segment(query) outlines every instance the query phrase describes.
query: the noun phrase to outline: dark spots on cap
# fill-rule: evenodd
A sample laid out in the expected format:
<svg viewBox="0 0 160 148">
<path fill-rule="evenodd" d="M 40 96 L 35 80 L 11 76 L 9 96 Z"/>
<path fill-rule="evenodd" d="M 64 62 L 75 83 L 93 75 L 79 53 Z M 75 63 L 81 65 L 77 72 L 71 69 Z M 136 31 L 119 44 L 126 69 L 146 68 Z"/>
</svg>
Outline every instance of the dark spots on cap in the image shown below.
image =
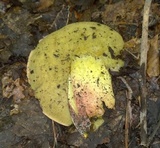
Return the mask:
<svg viewBox="0 0 160 148">
<path fill-rule="evenodd" d="M 77 82 L 77 88 L 81 87 L 80 86 L 79 82 L 78 84 Z"/>
<path fill-rule="evenodd" d="M 79 92 L 75 95 L 78 97 L 81 97 L 80 93 Z"/>
<path fill-rule="evenodd" d="M 57 94 L 58 96 L 62 96 L 58 93 Z"/>
<path fill-rule="evenodd" d="M 105 57 L 109 56 L 105 53 L 103 53 L 103 56 Z"/>
<path fill-rule="evenodd" d="M 57 86 L 58 90 L 60 88 L 60 84 L 58 84 Z"/>
<path fill-rule="evenodd" d="M 57 58 L 59 57 L 59 54 L 55 54 L 54 52 L 53 56 Z"/>
<path fill-rule="evenodd" d="M 70 54 L 67 54 L 66 57 L 66 59 L 70 59 Z"/>
<path fill-rule="evenodd" d="M 58 53 L 59 53 L 59 49 L 56 49 L 55 52 Z"/>
<path fill-rule="evenodd" d="M 49 68 L 50 72 L 52 69 L 53 68 Z"/>
<path fill-rule="evenodd" d="M 110 29 L 111 31 L 115 31 L 111 28 Z"/>
<path fill-rule="evenodd" d="M 101 24 L 97 23 L 98 26 L 101 26 Z"/>
<path fill-rule="evenodd" d="M 82 36 L 84 40 L 88 40 L 86 39 L 90 36 L 86 36 L 84 31 L 82 34 L 81 32 L 81 36 Z"/>
<path fill-rule="evenodd" d="M 86 90 L 85 92 L 84 90 L 84 94 L 87 94 Z M 88 101 L 89 100 L 85 101 L 88 102 Z"/>
<path fill-rule="evenodd" d="M 94 72 L 92 71 L 91 69 L 90 73 Z"/>
<path fill-rule="evenodd" d="M 97 86 L 99 86 L 99 78 L 97 78 Z"/>
<path fill-rule="evenodd" d="M 58 104 L 62 103 L 60 102 L 62 101 L 57 101 Z"/>
<path fill-rule="evenodd" d="M 112 58 L 116 58 L 115 55 L 114 51 L 109 45 L 109 51 L 111 55 Z"/>
<path fill-rule="evenodd" d="M 73 85 L 74 88 L 76 88 L 76 85 Z"/>
<path fill-rule="evenodd" d="M 84 36 L 84 40 L 87 40 L 89 36 Z"/>
<path fill-rule="evenodd" d="M 61 89 L 65 92 L 66 92 L 66 89 L 65 88 Z"/>
<path fill-rule="evenodd" d="M 55 72 L 58 72 L 58 67 L 55 66 L 54 68 Z"/>
<path fill-rule="evenodd" d="M 45 59 L 49 58 L 48 57 L 46 53 L 44 53 Z"/>
<path fill-rule="evenodd" d="M 90 27 L 91 29 L 96 30 L 96 27 Z"/>
<path fill-rule="evenodd" d="M 103 37 L 101 33 L 98 34 L 100 35 L 98 36 Z"/>
<path fill-rule="evenodd" d="M 38 91 L 41 92 L 43 92 L 43 90 Z"/>
<path fill-rule="evenodd" d="M 95 31 L 92 35 L 92 39 L 95 39 L 97 37 L 95 33 Z"/>
<path fill-rule="evenodd" d="M 101 73 L 101 74 L 105 74 L 102 70 Z"/>
<path fill-rule="evenodd" d="M 32 70 L 31 69 L 30 74 L 34 74 L 34 70 Z"/>
<path fill-rule="evenodd" d="M 80 30 L 77 30 L 79 29 L 75 30 L 72 32 L 76 33 Z"/>
<path fill-rule="evenodd" d="M 80 58 L 80 56 L 78 55 L 74 55 L 75 57 Z"/>
<path fill-rule="evenodd" d="M 36 80 L 33 80 L 34 83 Z"/>
</svg>

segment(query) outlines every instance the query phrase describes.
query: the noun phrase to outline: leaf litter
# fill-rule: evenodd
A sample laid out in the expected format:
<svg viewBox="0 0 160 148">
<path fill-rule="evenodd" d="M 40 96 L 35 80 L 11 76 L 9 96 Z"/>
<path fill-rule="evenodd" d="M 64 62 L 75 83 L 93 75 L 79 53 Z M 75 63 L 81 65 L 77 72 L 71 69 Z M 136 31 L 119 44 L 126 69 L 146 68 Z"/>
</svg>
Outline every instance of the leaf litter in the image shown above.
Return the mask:
<svg viewBox="0 0 160 148">
<path fill-rule="evenodd" d="M 135 147 L 140 145 L 140 140 L 139 121 L 140 117 L 139 113 L 141 105 L 139 101 L 140 92 L 138 83 L 139 77 L 139 64 L 140 60 L 138 55 L 140 55 L 139 51 L 140 47 L 142 30 L 142 17 L 144 4 L 145 0 L 121 1 L 91 1 L 85 4 L 73 0 L 71 1 L 55 0 L 53 4 L 50 0 L 43 6 L 42 1 L 35 3 L 31 1 L 4 1 L 0 2 L 0 43 L 4 46 L 0 46 L 0 70 L 1 84 L 3 79 L 3 85 L 0 86 L 1 93 L 0 109 L 1 110 L 0 119 L 0 144 L 5 147 L 8 147 L 12 145 L 12 147 L 48 147 L 53 146 L 55 138 L 57 138 L 57 147 L 67 147 L 71 146 L 78 147 L 124 147 L 124 133 L 126 102 L 126 95 L 127 87 L 116 76 L 123 76 L 133 91 L 133 97 L 130 106 L 132 110 L 132 124 L 129 128 L 129 141 L 130 147 Z M 13 65 L 19 61 L 26 63 L 29 53 L 37 44 L 39 40 L 48 34 L 56 30 L 56 28 L 62 27 L 69 23 L 80 21 L 88 21 L 95 20 L 110 26 L 121 34 L 128 45 L 123 55 L 126 65 L 121 71 L 120 73 L 112 73 L 113 81 L 113 86 L 116 98 L 116 105 L 115 110 L 110 110 L 106 108 L 104 116 L 105 122 L 98 131 L 92 133 L 88 139 L 81 137 L 72 126 L 68 128 L 55 124 L 56 129 L 56 133 L 54 138 L 52 131 L 52 126 L 50 121 L 47 117 L 43 115 L 40 107 L 38 101 L 33 98 L 34 95 L 29 86 L 25 77 L 21 77 L 14 74 L 14 77 L 6 75 L 10 70 L 11 68 L 16 69 Z M 149 143 L 151 147 L 159 147 L 159 130 L 154 131 L 158 126 L 160 109 L 159 111 L 159 98 L 160 94 L 159 87 L 160 83 L 159 78 L 159 48 L 160 42 L 158 37 L 160 26 L 159 9 L 160 5 L 158 1 L 153 1 L 150 10 L 149 28 L 148 32 L 149 36 L 150 51 L 148 53 L 147 83 L 146 83 L 148 95 L 146 100 L 148 104 L 147 109 L 148 114 L 147 115 Z M 18 113 L 14 112 L 10 116 L 10 112 L 14 109 L 18 109 Z M 18 103 L 15 103 L 13 98 L 18 99 Z M 26 20 L 23 19 L 24 16 L 28 16 Z M 5 18 L 11 18 L 10 22 Z M 66 9 L 62 10 L 64 5 Z M 21 57 L 25 58 L 24 62 Z M 16 16 L 15 21 L 13 16 Z M 22 75 L 25 76 L 25 71 Z M 4 97 L 2 94 L 4 92 Z"/>
</svg>

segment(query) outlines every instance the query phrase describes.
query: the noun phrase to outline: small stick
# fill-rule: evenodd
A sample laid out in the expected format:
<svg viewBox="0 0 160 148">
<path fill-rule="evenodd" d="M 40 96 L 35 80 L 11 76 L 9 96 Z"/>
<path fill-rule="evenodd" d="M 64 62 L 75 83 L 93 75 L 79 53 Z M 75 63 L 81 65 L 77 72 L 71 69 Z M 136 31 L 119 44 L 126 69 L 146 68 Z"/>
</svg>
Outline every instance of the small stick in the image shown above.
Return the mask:
<svg viewBox="0 0 160 148">
<path fill-rule="evenodd" d="M 143 17 L 142 32 L 142 36 L 140 56 L 140 78 L 139 78 L 141 93 L 140 98 L 141 96 L 141 103 L 140 120 L 140 124 L 141 132 L 140 130 L 141 145 L 146 146 L 147 146 L 147 119 L 146 121 L 147 111 L 146 99 L 147 95 L 146 82 L 146 75 L 147 57 L 147 53 L 149 48 L 148 45 L 148 27 L 149 13 L 151 2 L 153 0 L 147 0 L 145 1 Z"/>
<path fill-rule="evenodd" d="M 53 131 L 54 141 L 53 148 L 56 148 L 57 144 L 57 137 L 55 125 L 54 121 L 52 119 L 52 125 Z"/>
<path fill-rule="evenodd" d="M 128 90 L 127 95 L 127 100 L 126 111 L 125 126 L 125 148 L 126 148 L 130 147 L 128 146 L 129 138 L 129 125 L 131 125 L 132 115 L 131 105 L 132 95 L 133 92 L 131 88 L 124 78 L 122 77 L 117 77 L 122 80 L 122 81 L 126 86 Z"/>
</svg>

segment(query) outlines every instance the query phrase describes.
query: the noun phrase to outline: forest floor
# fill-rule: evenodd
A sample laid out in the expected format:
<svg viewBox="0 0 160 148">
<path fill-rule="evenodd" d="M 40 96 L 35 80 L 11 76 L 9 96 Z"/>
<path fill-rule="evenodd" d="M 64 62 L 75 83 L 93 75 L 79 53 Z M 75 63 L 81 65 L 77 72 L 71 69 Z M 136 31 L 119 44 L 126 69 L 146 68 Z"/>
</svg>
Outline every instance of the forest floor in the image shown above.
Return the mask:
<svg viewBox="0 0 160 148">
<path fill-rule="evenodd" d="M 140 51 L 141 45 L 143 14 L 145 0 L 80 0 L 40 0 L 36 1 L 32 0 L 0 0 L 0 7 L 0 91 L 0 148 L 50 148 L 54 147 L 61 148 L 74 148 L 78 147 L 91 148 L 121 148 L 126 147 L 135 148 L 140 147 L 143 134 L 140 120 L 141 118 L 140 114 L 143 104 L 141 104 L 140 74 Z M 96 131 L 89 133 L 89 137 L 85 139 L 78 133 L 73 125 L 66 127 L 52 121 L 47 117 L 43 113 L 38 100 L 34 97 L 33 92 L 28 82 L 26 74 L 26 66 L 29 54 L 43 37 L 59 29 L 68 24 L 83 21 L 89 21 L 98 22 L 109 26 L 121 34 L 125 43 L 124 52 L 121 57 L 125 62 L 125 66 L 117 73 L 111 72 L 116 102 L 115 110 L 105 108 L 104 121 L 103 125 Z M 160 142 L 160 82 L 159 75 L 160 69 L 159 60 L 160 38 L 159 40 L 160 28 L 160 4 L 159 0 L 153 0 L 150 8 L 148 30 L 148 40 L 149 50 L 147 59 L 146 82 L 146 102 L 147 116 L 146 120 L 147 126 L 147 140 L 148 146 L 152 148 L 160 148 Z"/>
</svg>

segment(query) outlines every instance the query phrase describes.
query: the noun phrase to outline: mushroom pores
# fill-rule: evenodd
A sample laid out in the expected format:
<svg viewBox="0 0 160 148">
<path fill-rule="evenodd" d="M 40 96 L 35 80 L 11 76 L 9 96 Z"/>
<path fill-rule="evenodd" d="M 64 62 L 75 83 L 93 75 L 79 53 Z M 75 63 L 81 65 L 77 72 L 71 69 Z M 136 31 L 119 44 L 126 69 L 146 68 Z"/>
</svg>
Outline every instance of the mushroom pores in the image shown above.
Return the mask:
<svg viewBox="0 0 160 148">
<path fill-rule="evenodd" d="M 98 117 L 103 115 L 104 114 L 103 103 L 104 102 L 107 107 L 112 109 L 115 105 L 115 101 L 112 88 L 111 81 L 111 77 L 108 71 L 105 67 L 104 63 L 102 59 L 86 55 L 82 55 L 84 56 L 76 57 L 75 59 L 71 64 L 70 81 L 71 81 L 73 88 L 72 87 L 73 96 L 68 98 L 71 99 L 75 99 L 76 100 L 70 103 L 70 99 L 69 101 L 70 104 L 75 111 L 78 112 L 76 108 L 80 107 L 79 108 L 79 111 L 82 105 L 85 109 L 86 113 L 88 117 Z M 75 101 L 76 105 L 73 104 Z"/>
<path fill-rule="evenodd" d="M 84 62 L 87 57 L 91 60 L 88 61 L 98 62 L 102 67 L 102 73 L 100 72 L 98 73 L 95 71 L 97 78 L 99 74 L 106 73 L 102 76 L 110 80 L 108 81 L 99 81 L 101 86 L 94 89 L 100 89 L 95 91 L 101 91 L 106 94 L 105 98 L 101 95 L 102 99 L 100 101 L 100 105 L 103 101 L 109 107 L 108 103 L 109 98 L 113 102 L 110 108 L 114 108 L 114 97 L 109 73 L 107 69 L 112 69 L 117 70 L 123 66 L 123 62 L 116 58 L 113 59 L 113 53 L 115 57 L 120 54 L 123 49 L 123 40 L 120 34 L 113 30 L 109 27 L 95 22 L 82 22 L 78 23 L 74 23 L 66 26 L 61 29 L 50 34 L 41 40 L 35 49 L 31 52 L 28 60 L 27 69 L 27 74 L 29 82 L 31 86 L 35 93 L 35 97 L 39 100 L 44 114 L 53 120 L 63 125 L 68 126 L 73 123 L 71 117 L 68 105 L 68 79 L 71 74 L 71 77 L 77 74 L 76 71 L 71 71 L 71 64 L 74 68 L 73 62 L 78 58 Z M 75 67 L 78 72 L 77 73 L 83 73 L 83 66 L 80 66 L 79 69 Z M 92 81 L 87 76 L 81 77 L 88 81 Z M 110 92 L 105 91 L 104 87 L 108 87 Z M 102 107 L 100 116 L 104 112 Z M 81 80 L 76 79 L 76 82 Z M 91 87 L 88 84 L 87 88 Z M 71 106 L 76 106 L 75 104 Z M 87 65 L 90 66 L 90 64 Z M 93 114 L 96 115 L 96 113 Z"/>
</svg>

